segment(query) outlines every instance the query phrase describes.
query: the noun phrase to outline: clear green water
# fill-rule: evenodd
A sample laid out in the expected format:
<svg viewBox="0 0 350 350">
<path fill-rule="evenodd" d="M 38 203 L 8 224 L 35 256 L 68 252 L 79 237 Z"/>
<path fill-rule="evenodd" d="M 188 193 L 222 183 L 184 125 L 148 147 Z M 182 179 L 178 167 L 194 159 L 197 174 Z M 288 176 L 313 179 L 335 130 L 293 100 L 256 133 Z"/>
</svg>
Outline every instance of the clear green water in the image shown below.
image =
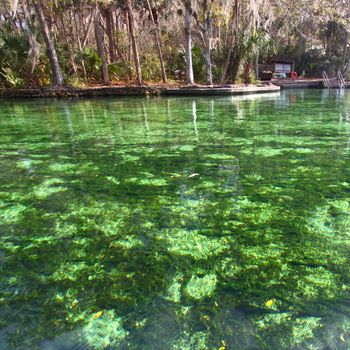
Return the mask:
<svg viewBox="0 0 350 350">
<path fill-rule="evenodd" d="M 158 349 L 162 350 L 251 349 L 350 349 L 350 91 L 314 91 L 310 90 L 249 97 L 118 99 L 57 101 L 47 100 L 0 102 L 0 348 L 60 350 L 83 349 Z"/>
</svg>

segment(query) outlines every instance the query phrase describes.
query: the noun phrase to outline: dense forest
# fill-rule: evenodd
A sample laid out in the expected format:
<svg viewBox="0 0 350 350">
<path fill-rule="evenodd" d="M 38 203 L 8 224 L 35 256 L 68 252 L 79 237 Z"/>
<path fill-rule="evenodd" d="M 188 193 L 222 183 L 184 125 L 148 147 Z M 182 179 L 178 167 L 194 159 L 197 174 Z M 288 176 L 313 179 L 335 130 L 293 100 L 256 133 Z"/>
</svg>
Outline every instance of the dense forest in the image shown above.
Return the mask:
<svg viewBox="0 0 350 350">
<path fill-rule="evenodd" d="M 350 0 L 135 0 L 1 0 L 0 9 L 0 85 L 4 87 L 44 86 L 53 85 L 57 87 L 67 85 L 79 87 L 96 84 L 151 83 L 173 83 L 179 81 L 190 83 L 247 83 L 256 81 L 258 64 L 276 55 L 285 55 L 295 60 L 298 74 L 311 77 L 320 75 L 322 69 L 333 75 L 339 69 L 347 76 L 350 72 L 350 53 L 348 33 L 350 29 Z"/>
</svg>

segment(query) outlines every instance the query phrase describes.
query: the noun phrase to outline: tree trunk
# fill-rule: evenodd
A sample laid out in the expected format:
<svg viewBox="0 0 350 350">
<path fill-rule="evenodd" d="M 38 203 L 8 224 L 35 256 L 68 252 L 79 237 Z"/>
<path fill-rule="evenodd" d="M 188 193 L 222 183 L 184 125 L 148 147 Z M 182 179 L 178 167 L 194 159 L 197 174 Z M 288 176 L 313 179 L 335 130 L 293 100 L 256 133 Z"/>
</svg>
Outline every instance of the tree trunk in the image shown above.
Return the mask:
<svg viewBox="0 0 350 350">
<path fill-rule="evenodd" d="M 129 18 L 128 12 L 126 12 L 125 17 L 126 30 L 128 35 L 128 42 L 127 57 L 127 61 L 130 65 L 131 64 L 132 58 L 132 43 L 130 31 Z"/>
<path fill-rule="evenodd" d="M 205 50 L 204 59 L 205 57 L 206 71 L 207 81 L 207 85 L 213 85 L 212 72 L 212 68 L 211 55 L 210 48 L 209 50 L 206 46 Z"/>
<path fill-rule="evenodd" d="M 26 7 L 30 5 L 28 3 L 24 4 L 23 3 L 24 9 L 24 17 L 25 25 L 24 25 L 22 20 L 19 19 L 20 26 L 22 31 L 26 33 L 28 37 L 28 41 L 30 48 L 28 52 L 28 58 L 31 63 L 30 74 L 32 75 L 34 72 L 35 68 L 39 62 L 40 58 L 40 55 L 41 47 L 34 33 L 33 32 L 32 24 L 28 8 Z"/>
<path fill-rule="evenodd" d="M 110 85 L 110 82 L 108 68 L 108 63 L 106 57 L 104 43 L 103 37 L 103 33 L 101 29 L 100 15 L 100 11 L 98 7 L 94 14 L 94 21 L 95 35 L 97 47 L 97 50 L 101 59 L 102 67 L 103 80 L 105 85 Z"/>
<path fill-rule="evenodd" d="M 204 13 L 205 15 L 203 31 L 204 41 L 204 55 L 206 68 L 207 82 L 208 86 L 213 84 L 212 73 L 211 50 L 211 30 L 212 32 L 211 23 L 211 14 L 209 8 L 208 10 L 208 5 L 207 1 L 209 0 L 204 0 Z"/>
<path fill-rule="evenodd" d="M 69 28 L 68 23 L 65 23 L 64 18 L 62 15 L 60 16 L 58 16 L 57 20 L 59 19 L 61 23 L 62 29 L 63 34 L 65 42 L 67 47 L 67 51 L 69 54 L 69 60 L 74 74 L 76 75 L 77 73 L 77 67 L 75 62 L 74 53 L 72 49 L 72 46 L 69 39 L 70 39 L 71 28 Z M 69 18 L 71 21 L 72 14 L 69 14 L 71 15 L 66 17 Z M 67 32 L 66 30 L 67 28 Z"/>
<path fill-rule="evenodd" d="M 128 14 L 130 35 L 132 44 L 132 48 L 134 60 L 135 67 L 137 76 L 137 80 L 139 85 L 142 85 L 142 75 L 139 57 L 137 44 L 134 31 L 134 22 L 132 10 L 131 0 L 127 0 L 127 8 Z"/>
<path fill-rule="evenodd" d="M 257 81 L 259 78 L 259 61 L 260 55 L 258 51 L 255 56 L 255 77 Z"/>
<path fill-rule="evenodd" d="M 95 16 L 95 14 L 98 9 L 98 7 L 96 6 L 91 14 L 89 19 L 87 28 L 86 29 L 82 43 L 82 47 L 84 48 L 86 46 L 89 36 L 92 26 L 93 20 Z M 78 16 L 81 18 L 82 18 L 82 16 Z"/>
<path fill-rule="evenodd" d="M 237 79 L 237 77 L 239 70 L 241 62 L 241 55 L 240 53 L 236 53 L 234 57 L 232 67 L 232 75 L 231 77 L 233 82 L 235 82 Z"/>
<path fill-rule="evenodd" d="M 113 15 L 111 7 L 109 5 L 109 7 L 105 9 L 104 13 L 106 21 L 107 33 L 109 44 L 109 50 L 110 62 L 115 63 L 117 59 L 116 52 L 116 47 L 114 38 L 115 38 L 115 28 Z"/>
<path fill-rule="evenodd" d="M 39 0 L 34 0 L 33 2 L 42 32 L 46 46 L 52 72 L 53 83 L 55 87 L 59 87 L 63 86 L 64 82 L 62 73 L 58 59 L 55 47 L 49 31 L 48 27 L 43 10 L 42 6 Z"/>
<path fill-rule="evenodd" d="M 127 61 L 127 57 L 125 57 L 123 50 L 120 50 L 119 46 L 118 35 L 116 35 L 115 38 L 115 48 L 117 56 L 118 57 L 124 62 L 126 63 Z M 119 34 L 120 30 L 119 17 L 119 15 L 117 11 L 116 10 L 114 15 L 115 19 L 115 27 L 114 32 L 117 34 Z"/>
<path fill-rule="evenodd" d="M 350 73 L 350 48 L 347 48 L 347 56 L 346 54 L 347 58 L 346 57 L 345 62 L 343 72 L 342 72 L 346 80 L 347 80 L 348 77 Z"/>
<path fill-rule="evenodd" d="M 85 63 L 84 58 L 82 44 L 79 35 L 79 30 L 77 21 L 75 13 L 76 13 L 76 9 L 74 5 L 74 2 L 72 1 L 74 11 L 73 12 L 73 18 L 74 28 L 73 26 L 75 36 L 77 41 L 80 55 L 80 59 L 83 71 L 85 81 L 86 79 L 87 81 L 87 75 Z"/>
<path fill-rule="evenodd" d="M 222 85 L 225 82 L 227 73 L 231 59 L 232 51 L 232 43 L 230 43 L 228 49 L 227 56 L 223 70 L 220 81 Z"/>
<path fill-rule="evenodd" d="M 238 0 L 235 0 L 235 5 L 234 3 L 231 20 L 231 25 L 230 32 L 228 36 L 228 43 L 227 56 L 223 70 L 221 78 L 221 83 L 225 83 L 224 82 L 226 78 L 227 74 L 231 61 L 233 46 L 234 35 L 236 30 L 236 23 L 238 22 L 239 10 L 239 5 Z"/>
<path fill-rule="evenodd" d="M 184 20 L 185 26 L 185 52 L 186 60 L 187 80 L 188 84 L 192 85 L 194 82 L 193 66 L 192 59 L 192 18 L 191 20 L 193 8 L 192 10 L 192 4 L 191 0 L 187 0 L 185 3 L 185 16 Z"/>
<path fill-rule="evenodd" d="M 152 8 L 150 2 L 150 0 L 147 0 L 148 9 L 154 26 L 154 31 L 156 44 L 160 63 L 161 67 L 161 74 L 163 83 L 166 83 L 167 79 L 164 63 L 162 49 L 161 43 L 161 39 L 159 27 L 159 19 L 156 24 L 156 21 L 153 14 Z"/>
</svg>

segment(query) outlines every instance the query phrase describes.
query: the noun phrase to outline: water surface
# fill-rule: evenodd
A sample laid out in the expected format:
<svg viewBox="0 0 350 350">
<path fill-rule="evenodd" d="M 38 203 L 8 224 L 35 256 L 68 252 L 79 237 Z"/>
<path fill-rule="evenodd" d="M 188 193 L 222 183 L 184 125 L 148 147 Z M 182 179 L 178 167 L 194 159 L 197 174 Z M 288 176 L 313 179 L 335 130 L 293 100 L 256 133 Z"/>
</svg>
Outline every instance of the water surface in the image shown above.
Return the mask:
<svg viewBox="0 0 350 350">
<path fill-rule="evenodd" d="M 258 96 L 201 98 L 139 98 L 55 101 L 43 100 L 0 102 L 0 348 L 60 350 L 85 349 L 199 350 L 210 349 L 350 349 L 350 92 L 300 90 Z"/>
</svg>

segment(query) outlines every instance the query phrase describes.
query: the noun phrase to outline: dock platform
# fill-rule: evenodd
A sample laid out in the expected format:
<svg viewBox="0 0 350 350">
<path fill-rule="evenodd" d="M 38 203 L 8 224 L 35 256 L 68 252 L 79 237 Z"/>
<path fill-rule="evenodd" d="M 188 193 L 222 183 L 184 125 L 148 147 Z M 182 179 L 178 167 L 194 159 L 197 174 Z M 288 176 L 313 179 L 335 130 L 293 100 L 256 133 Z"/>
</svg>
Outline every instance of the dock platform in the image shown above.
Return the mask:
<svg viewBox="0 0 350 350">
<path fill-rule="evenodd" d="M 317 78 L 313 79 L 294 79 L 296 80 L 290 79 L 274 79 L 272 80 L 272 84 L 278 86 L 282 89 L 291 89 L 312 88 L 324 88 L 323 79 L 320 79 Z M 339 84 L 338 83 L 337 78 L 330 78 L 331 88 L 339 88 Z M 349 81 L 344 84 L 346 84 L 346 88 L 350 88 L 350 83 Z"/>
<path fill-rule="evenodd" d="M 263 85 L 252 86 L 216 86 L 210 87 L 206 86 L 192 87 L 168 88 L 162 90 L 161 94 L 169 96 L 179 95 L 184 96 L 201 96 L 236 95 L 240 95 L 261 93 L 276 92 L 280 91 L 281 87 L 271 84 L 261 84 Z"/>
</svg>

